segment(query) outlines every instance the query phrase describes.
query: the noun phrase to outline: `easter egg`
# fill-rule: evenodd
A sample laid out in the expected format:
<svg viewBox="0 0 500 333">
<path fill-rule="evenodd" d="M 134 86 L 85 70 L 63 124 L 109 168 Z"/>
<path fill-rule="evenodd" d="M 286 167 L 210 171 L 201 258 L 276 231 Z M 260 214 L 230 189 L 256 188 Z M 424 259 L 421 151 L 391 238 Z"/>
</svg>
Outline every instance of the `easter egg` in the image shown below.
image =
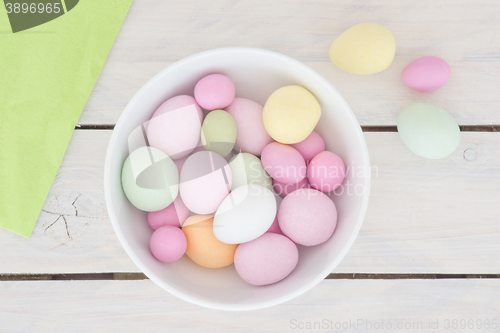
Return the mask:
<svg viewBox="0 0 500 333">
<path fill-rule="evenodd" d="M 266 232 L 272 224 L 275 218 L 277 209 L 276 199 L 271 191 L 260 185 L 251 184 L 238 187 L 227 196 L 218 208 L 214 218 L 214 231 L 215 237 L 221 241 L 228 244 L 237 244 L 247 242 L 257 238 Z"/>
<path fill-rule="evenodd" d="M 201 136 L 201 140 L 206 150 L 215 152 L 224 157 L 226 157 L 233 150 L 237 135 L 236 125 L 232 117 L 228 112 L 221 110 L 213 110 L 206 116 L 202 126 Z"/>
<path fill-rule="evenodd" d="M 150 250 L 155 258 L 163 262 L 173 262 L 181 258 L 186 251 L 187 245 L 186 237 L 180 228 L 172 226 L 163 226 L 155 230 L 150 239 Z"/>
<path fill-rule="evenodd" d="M 332 236 L 337 224 L 337 211 L 334 202 L 326 195 L 322 192 L 312 189 L 300 189 L 287 195 L 283 200 L 278 211 L 278 217 L 279 225 L 283 233 L 293 241 L 298 244 L 306 246 L 312 246 L 320 244 L 326 241 Z"/>
<path fill-rule="evenodd" d="M 210 110 L 223 109 L 233 102 L 235 95 L 235 87 L 233 82 L 227 76 L 220 74 L 211 74 L 202 78 L 196 85 L 194 89 L 194 96 L 199 105 L 205 109 Z"/>
<path fill-rule="evenodd" d="M 280 228 L 279 225 L 278 217 L 276 216 L 272 224 L 266 232 L 267 233 L 274 233 L 283 235 L 283 233 Z"/>
<path fill-rule="evenodd" d="M 263 119 L 263 107 L 259 104 L 253 101 L 243 98 L 235 98 L 233 102 L 228 106 L 225 109 L 233 118 L 236 124 L 237 132 L 236 144 L 238 145 L 242 152 L 249 153 L 259 157 L 264 147 L 274 140 L 271 137 L 267 132 L 264 126 Z"/>
<path fill-rule="evenodd" d="M 267 233 L 258 238 L 245 244 L 241 244 L 236 250 L 234 261 L 236 271 L 243 280 L 252 285 L 259 286 L 272 284 L 282 280 L 292 272 L 298 263 L 299 255 L 297 247 L 292 241 L 285 236 L 273 233 Z"/>
<path fill-rule="evenodd" d="M 273 188 L 276 193 L 282 197 L 284 197 L 290 193 L 298 189 L 304 188 L 308 188 L 310 185 L 307 177 L 306 177 L 297 183 L 283 183 L 275 179 L 273 179 Z"/>
<path fill-rule="evenodd" d="M 338 68 L 349 73 L 363 75 L 377 73 L 386 69 L 392 62 L 395 56 L 396 46 L 395 40 L 392 34 L 388 29 L 381 25 L 376 23 L 361 23 L 348 29 L 339 36 L 333 43 L 330 48 L 329 55 L 331 60 Z"/>
<path fill-rule="evenodd" d="M 261 160 L 265 170 L 272 178 L 286 184 L 297 183 L 304 179 L 306 175 L 306 165 L 303 157 L 297 150 L 290 146 L 276 142 L 272 142 L 266 146 L 262 152 Z"/>
<path fill-rule="evenodd" d="M 398 132 L 405 145 L 414 153 L 420 156 L 432 159 L 436 159 L 443 158 L 449 155 L 458 147 L 460 140 L 460 130 L 458 125 L 450 114 L 443 109 L 430 103 L 419 102 L 408 105 L 399 115 L 397 123 Z"/>
<path fill-rule="evenodd" d="M 227 244 L 220 241 L 215 237 L 213 230 L 213 217 L 205 215 L 195 215 L 189 217 L 185 222 L 182 228 L 182 232 L 185 234 L 187 241 L 186 255 L 198 265 L 209 268 L 219 268 L 231 265 L 234 261 L 234 255 L 238 244 Z"/>
<path fill-rule="evenodd" d="M 311 161 L 308 167 L 307 176 L 309 182 L 312 188 L 325 192 L 331 192 L 340 186 L 344 180 L 346 171 L 344 163 L 340 157 L 332 152 L 328 151 L 323 151 L 315 156 Z"/>
<path fill-rule="evenodd" d="M 321 152 L 325 150 L 325 143 L 321 136 L 317 132 L 313 131 L 307 138 L 300 142 L 290 145 L 294 148 L 301 154 L 306 162 L 308 162 L 315 156 Z"/>
<path fill-rule="evenodd" d="M 232 182 L 231 169 L 223 157 L 216 153 L 209 151 L 201 151 L 190 156 L 183 165 L 180 176 L 180 194 L 184 203 L 189 210 L 197 214 L 210 214 L 214 213 L 227 195 L 229 194 Z"/>
<path fill-rule="evenodd" d="M 265 104 L 263 111 L 263 120 L 265 128 L 270 136 L 276 141 L 287 144 L 293 144 L 302 141 L 308 137 L 314 129 L 321 116 L 321 108 L 316 98 L 306 89 L 300 86 L 294 85 L 290 85 L 279 89 L 272 93 Z"/>
<path fill-rule="evenodd" d="M 189 209 L 185 205 L 182 200 L 180 196 L 178 195 L 174 202 L 162 210 L 153 212 L 149 212 L 147 218 L 149 224 L 151 228 L 155 230 L 162 226 L 168 225 L 178 227 L 180 227 L 189 215 Z"/>
<path fill-rule="evenodd" d="M 203 115 L 200 107 L 192 96 L 182 95 L 171 98 L 163 103 L 155 112 L 150 120 L 145 124 L 148 141 L 150 146 L 160 149 L 174 160 L 185 156 L 192 152 L 199 140 Z"/>
<path fill-rule="evenodd" d="M 263 168 L 260 158 L 248 153 L 241 153 L 236 155 L 228 162 L 231 169 L 232 177 L 232 182 L 231 191 L 241 186 L 249 184 L 256 184 L 261 185 L 271 190 L 272 188 L 272 182 L 271 178 Z"/>
<path fill-rule="evenodd" d="M 148 212 L 162 210 L 172 203 L 177 198 L 179 187 L 179 174 L 177 168 L 172 160 L 164 153 L 158 149 L 144 146 L 135 150 L 128 156 L 123 165 L 122 169 L 121 178 L 123 191 L 130 202 L 138 209 Z"/>
<path fill-rule="evenodd" d="M 438 89 L 448 81 L 450 74 L 450 67 L 446 61 L 438 57 L 430 56 L 427 56 L 416 59 L 405 67 L 402 73 L 402 79 L 405 84 L 412 89 L 421 92 L 431 92 Z"/>
</svg>

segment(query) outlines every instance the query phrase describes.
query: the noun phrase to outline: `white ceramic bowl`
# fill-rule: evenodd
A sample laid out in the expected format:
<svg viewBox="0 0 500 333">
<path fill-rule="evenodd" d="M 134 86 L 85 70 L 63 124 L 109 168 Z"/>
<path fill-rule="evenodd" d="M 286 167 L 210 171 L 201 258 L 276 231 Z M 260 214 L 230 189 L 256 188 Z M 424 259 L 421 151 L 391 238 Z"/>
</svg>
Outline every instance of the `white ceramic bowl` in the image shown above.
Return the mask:
<svg viewBox="0 0 500 333">
<path fill-rule="evenodd" d="M 370 185 L 369 158 L 366 143 L 359 124 L 347 103 L 326 79 L 299 61 L 271 51 L 249 48 L 222 48 L 195 54 L 175 63 L 162 71 L 141 88 L 126 107 L 117 123 L 110 141 L 106 157 L 104 180 L 106 201 L 110 218 L 118 238 L 128 254 L 139 268 L 154 282 L 171 293 L 189 302 L 210 308 L 228 310 L 249 310 L 269 307 L 289 300 L 305 292 L 323 280 L 338 265 L 353 243 L 363 222 L 368 202 Z M 130 204 L 123 193 L 120 180 L 121 167 L 129 152 L 128 139 L 131 132 L 150 118 L 157 107 L 168 98 L 181 94 L 193 95 L 194 86 L 199 79 L 210 73 L 221 73 L 230 77 L 236 85 L 236 96 L 251 99 L 263 105 L 272 92 L 281 87 L 292 84 L 301 85 L 313 93 L 322 106 L 322 115 L 316 129 L 324 139 L 328 150 L 335 152 L 343 159 L 348 170 L 342 193 L 331 196 L 336 204 L 338 212 L 338 225 L 330 240 L 318 246 L 310 247 L 299 246 L 299 264 L 287 278 L 273 285 L 257 287 L 245 283 L 237 274 L 233 266 L 217 269 L 209 269 L 196 265 L 186 256 L 176 262 L 167 264 L 157 261 L 149 251 L 149 240 L 153 231 L 148 225 L 145 212 L 139 211 Z"/>
</svg>

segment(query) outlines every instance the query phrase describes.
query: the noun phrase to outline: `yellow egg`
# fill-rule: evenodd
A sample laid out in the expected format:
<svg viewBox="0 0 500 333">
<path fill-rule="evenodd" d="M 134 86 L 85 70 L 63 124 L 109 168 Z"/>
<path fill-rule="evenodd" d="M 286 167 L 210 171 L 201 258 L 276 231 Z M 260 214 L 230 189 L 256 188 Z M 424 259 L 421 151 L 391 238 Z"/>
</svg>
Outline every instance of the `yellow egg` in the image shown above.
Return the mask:
<svg viewBox="0 0 500 333">
<path fill-rule="evenodd" d="M 198 265 L 209 268 L 219 268 L 231 265 L 234 261 L 235 251 L 239 244 L 227 244 L 220 241 L 216 238 L 213 232 L 213 216 L 209 215 L 196 215 L 188 218 L 183 224 L 182 228 L 187 240 L 187 244 L 186 255 Z"/>
<path fill-rule="evenodd" d="M 269 135 L 275 140 L 281 143 L 288 144 L 293 144 L 304 140 L 314 129 L 321 115 L 321 108 L 315 97 L 306 89 L 300 86 L 294 85 L 283 87 L 275 91 L 268 99 L 263 110 L 263 119 L 264 125 Z"/>
<path fill-rule="evenodd" d="M 392 34 L 388 29 L 381 25 L 376 23 L 363 23 L 354 26 L 342 33 L 332 44 L 329 53 L 331 61 L 338 67 L 343 70 L 350 73 L 363 75 L 377 73 L 386 69 L 394 59 L 396 47 L 395 40 Z"/>
</svg>

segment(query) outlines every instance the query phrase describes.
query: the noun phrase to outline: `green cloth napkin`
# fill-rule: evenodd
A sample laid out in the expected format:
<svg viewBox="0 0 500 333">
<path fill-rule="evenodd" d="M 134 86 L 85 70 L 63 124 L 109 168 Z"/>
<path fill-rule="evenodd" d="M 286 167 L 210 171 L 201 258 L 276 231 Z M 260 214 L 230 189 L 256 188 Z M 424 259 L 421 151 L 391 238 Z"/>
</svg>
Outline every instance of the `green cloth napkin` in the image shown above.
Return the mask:
<svg viewBox="0 0 500 333">
<path fill-rule="evenodd" d="M 38 1 L 34 0 L 18 1 L 5 1 L 0 6 L 0 226 L 27 238 L 31 233 L 60 164 L 76 124 L 97 79 L 130 5 L 133 0 L 72 0 Z M 39 19 L 46 23 L 15 33 L 11 31 L 26 28 L 26 22 L 19 22 L 19 13 L 13 16 L 7 14 L 9 3 L 21 3 L 27 2 L 60 3 L 64 14 Z M 15 21 L 11 27 L 9 17 Z"/>
</svg>

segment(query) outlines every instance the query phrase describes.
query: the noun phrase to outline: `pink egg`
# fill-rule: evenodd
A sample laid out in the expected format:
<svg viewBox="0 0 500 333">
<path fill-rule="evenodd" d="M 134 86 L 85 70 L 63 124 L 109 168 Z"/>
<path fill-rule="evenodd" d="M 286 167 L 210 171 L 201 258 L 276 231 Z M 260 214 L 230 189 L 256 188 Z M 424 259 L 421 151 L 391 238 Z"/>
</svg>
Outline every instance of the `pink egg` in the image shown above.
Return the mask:
<svg viewBox="0 0 500 333">
<path fill-rule="evenodd" d="M 185 205 L 182 200 L 180 196 L 177 196 L 173 203 L 168 206 L 164 209 L 159 211 L 153 212 L 149 212 L 147 217 L 149 225 L 155 230 L 163 226 L 169 225 L 171 226 L 180 227 L 189 215 L 189 209 Z"/>
<path fill-rule="evenodd" d="M 186 251 L 187 245 L 187 241 L 185 236 L 181 229 L 173 226 L 163 226 L 154 231 L 150 240 L 150 250 L 155 258 L 163 262 L 172 262 L 181 258 Z"/>
<path fill-rule="evenodd" d="M 229 194 L 232 182 L 232 175 L 230 167 L 224 158 L 218 154 L 210 151 L 200 151 L 190 156 L 184 164 L 180 174 L 180 184 L 179 189 L 181 198 L 188 209 L 197 214 L 211 214 L 215 212 L 228 194 Z"/>
<path fill-rule="evenodd" d="M 300 182 L 306 175 L 306 165 L 303 157 L 297 150 L 290 146 L 276 142 L 272 142 L 263 149 L 261 157 L 262 164 L 267 173 L 273 178 L 283 183 L 288 184 L 292 183 L 292 184 Z"/>
<path fill-rule="evenodd" d="M 325 150 L 325 143 L 321 136 L 317 132 L 313 131 L 307 138 L 300 142 L 290 145 L 295 148 L 302 155 L 306 162 L 308 162 L 315 156 L 321 152 Z"/>
<path fill-rule="evenodd" d="M 228 106 L 225 109 L 233 118 L 236 124 L 238 135 L 236 139 L 236 144 L 238 145 L 242 152 L 246 152 L 259 157 L 265 146 L 274 141 L 267 132 L 263 123 L 263 107 L 257 103 L 244 98 L 235 98 L 233 102 Z"/>
<path fill-rule="evenodd" d="M 150 146 L 158 148 L 174 160 L 184 157 L 193 151 L 200 139 L 201 127 L 203 116 L 201 108 L 192 96 L 182 95 L 171 98 L 159 106 L 153 115 L 150 121 L 146 122 L 147 130 L 147 137 Z"/>
<path fill-rule="evenodd" d="M 446 61 L 438 57 L 430 56 L 427 56 L 416 59 L 405 67 L 402 73 L 402 79 L 405 84 L 412 89 L 421 92 L 431 92 L 436 90 L 443 86 L 448 81 L 450 74 L 450 67 Z"/>
<path fill-rule="evenodd" d="M 274 233 L 283 235 L 283 233 L 280 228 L 279 225 L 278 217 L 276 216 L 274 220 L 272 225 L 270 227 L 266 232 L 269 233 Z"/>
<path fill-rule="evenodd" d="M 297 246 L 289 239 L 285 236 L 273 233 L 266 233 L 256 239 L 246 243 L 240 244 L 236 250 L 234 261 L 235 268 L 237 272 L 243 280 L 252 285 L 259 286 L 272 284 L 282 280 L 290 274 L 297 265 L 299 256 Z"/>
<path fill-rule="evenodd" d="M 282 197 L 285 197 L 290 193 L 298 189 L 303 188 L 308 188 L 310 184 L 306 176 L 304 179 L 297 183 L 288 184 L 284 183 L 281 182 L 275 179 L 273 179 L 273 187 L 274 191 Z"/>
<path fill-rule="evenodd" d="M 308 167 L 307 176 L 311 187 L 326 193 L 334 190 L 341 185 L 345 177 L 345 165 L 341 158 L 337 155 L 328 151 L 323 151 L 314 157 L 311 161 Z"/>
<path fill-rule="evenodd" d="M 235 95 L 235 87 L 233 82 L 227 76 L 220 74 L 211 74 L 202 78 L 196 85 L 194 89 L 194 96 L 199 105 L 205 109 L 210 110 L 223 109 L 233 102 Z"/>
<path fill-rule="evenodd" d="M 283 233 L 293 241 L 298 244 L 308 246 L 312 246 L 320 244 L 328 240 L 332 235 L 337 224 L 337 211 L 334 203 L 328 196 L 321 192 L 313 189 L 300 189 L 291 193 L 284 198 L 278 210 L 278 217 L 279 225 Z"/>
</svg>

